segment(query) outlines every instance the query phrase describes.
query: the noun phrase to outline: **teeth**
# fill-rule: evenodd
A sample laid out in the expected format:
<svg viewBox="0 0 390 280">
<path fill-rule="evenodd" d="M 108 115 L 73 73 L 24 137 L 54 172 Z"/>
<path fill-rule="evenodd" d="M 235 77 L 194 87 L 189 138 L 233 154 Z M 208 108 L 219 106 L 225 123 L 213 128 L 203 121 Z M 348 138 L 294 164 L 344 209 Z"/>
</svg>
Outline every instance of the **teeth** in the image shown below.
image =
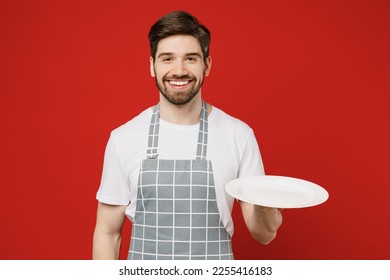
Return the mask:
<svg viewBox="0 0 390 280">
<path fill-rule="evenodd" d="M 189 83 L 189 81 L 169 81 L 169 83 L 176 86 L 180 86 L 185 85 Z"/>
</svg>

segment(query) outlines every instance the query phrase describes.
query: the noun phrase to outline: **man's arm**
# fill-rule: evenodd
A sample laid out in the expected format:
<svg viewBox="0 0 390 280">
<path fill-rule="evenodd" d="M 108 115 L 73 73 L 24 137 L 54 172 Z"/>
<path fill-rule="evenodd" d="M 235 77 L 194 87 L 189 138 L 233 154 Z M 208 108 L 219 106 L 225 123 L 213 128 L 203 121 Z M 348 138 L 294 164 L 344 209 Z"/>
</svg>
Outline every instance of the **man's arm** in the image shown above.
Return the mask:
<svg viewBox="0 0 390 280">
<path fill-rule="evenodd" d="M 244 220 L 247 227 L 254 239 L 263 244 L 267 244 L 271 242 L 276 236 L 278 228 L 282 225 L 282 215 L 280 209 L 261 206 L 255 205 L 241 201 L 239 201 L 241 208 Z"/>
<path fill-rule="evenodd" d="M 121 236 L 123 223 L 124 223 L 126 206 L 121 206 L 104 204 L 99 202 L 97 212 L 97 219 L 93 239 L 93 259 L 119 259 L 119 254 L 121 242 Z"/>
</svg>

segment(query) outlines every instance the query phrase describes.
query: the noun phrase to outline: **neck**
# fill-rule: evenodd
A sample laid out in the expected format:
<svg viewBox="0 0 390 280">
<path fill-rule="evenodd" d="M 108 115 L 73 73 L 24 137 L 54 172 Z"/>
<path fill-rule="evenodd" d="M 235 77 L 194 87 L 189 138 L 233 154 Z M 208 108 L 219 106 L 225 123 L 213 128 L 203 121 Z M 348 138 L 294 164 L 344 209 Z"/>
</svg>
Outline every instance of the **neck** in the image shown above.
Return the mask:
<svg viewBox="0 0 390 280">
<path fill-rule="evenodd" d="M 191 125 L 199 123 L 202 103 L 201 95 L 199 92 L 190 102 L 184 105 L 175 105 L 166 100 L 165 97 L 160 94 L 160 118 L 168 122 L 181 125 Z"/>
</svg>

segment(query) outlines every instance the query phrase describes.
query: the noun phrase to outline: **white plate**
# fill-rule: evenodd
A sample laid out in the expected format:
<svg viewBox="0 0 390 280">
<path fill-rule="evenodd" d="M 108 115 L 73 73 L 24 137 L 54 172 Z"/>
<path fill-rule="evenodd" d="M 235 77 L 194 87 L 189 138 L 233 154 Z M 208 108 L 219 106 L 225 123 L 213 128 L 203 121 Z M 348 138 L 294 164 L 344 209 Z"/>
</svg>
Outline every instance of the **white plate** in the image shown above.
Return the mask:
<svg viewBox="0 0 390 280">
<path fill-rule="evenodd" d="M 265 175 L 235 179 L 225 186 L 227 193 L 236 198 L 243 201 L 254 204 L 259 205 L 278 208 L 298 208 L 314 206 L 325 202 L 329 196 L 327 191 L 317 184 L 304 180 L 296 178 L 282 176 Z"/>
</svg>

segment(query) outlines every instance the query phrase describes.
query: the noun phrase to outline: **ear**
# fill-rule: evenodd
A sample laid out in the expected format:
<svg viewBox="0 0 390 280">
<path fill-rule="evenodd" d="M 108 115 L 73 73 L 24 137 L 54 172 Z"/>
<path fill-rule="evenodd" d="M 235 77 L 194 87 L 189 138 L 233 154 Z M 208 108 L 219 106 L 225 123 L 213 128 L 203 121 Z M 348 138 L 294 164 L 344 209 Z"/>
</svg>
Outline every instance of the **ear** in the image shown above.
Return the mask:
<svg viewBox="0 0 390 280">
<path fill-rule="evenodd" d="M 154 65 L 154 61 L 153 57 L 150 57 L 150 72 L 152 77 L 155 77 Z"/>
<path fill-rule="evenodd" d="M 205 76 L 208 76 L 210 72 L 212 64 L 212 59 L 210 55 L 209 57 L 207 57 L 205 64 L 205 70 L 204 72 Z"/>
</svg>

